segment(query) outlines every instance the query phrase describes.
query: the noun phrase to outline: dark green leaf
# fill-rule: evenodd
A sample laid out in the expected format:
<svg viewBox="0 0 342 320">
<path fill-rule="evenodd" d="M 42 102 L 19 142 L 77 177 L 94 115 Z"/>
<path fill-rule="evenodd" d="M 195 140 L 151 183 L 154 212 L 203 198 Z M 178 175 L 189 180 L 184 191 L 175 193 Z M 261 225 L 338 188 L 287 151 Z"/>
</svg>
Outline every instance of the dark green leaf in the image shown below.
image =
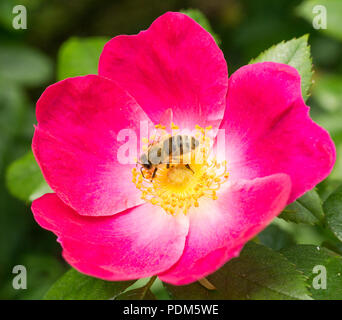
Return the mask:
<svg viewBox="0 0 342 320">
<path fill-rule="evenodd" d="M 123 293 L 116 297 L 116 300 L 156 300 L 156 298 L 149 288 L 143 287 L 132 290 L 128 291 L 127 291 Z"/>
<path fill-rule="evenodd" d="M 50 286 L 62 275 L 65 270 L 60 260 L 54 256 L 49 256 L 46 252 L 43 254 L 26 254 L 23 256 L 16 256 L 16 261 L 20 260 L 20 264 L 24 265 L 28 271 L 27 276 L 28 290 L 14 290 L 12 281 L 14 276 L 11 271 L 12 271 L 13 266 L 10 268 L 7 281 L 0 286 L 0 297 L 6 297 L 6 299 L 41 299 Z"/>
<path fill-rule="evenodd" d="M 324 6 L 326 9 L 327 17 L 326 15 L 327 21 L 327 29 L 318 29 L 338 39 L 342 40 L 342 23 L 341 25 L 342 17 L 342 0 L 307 0 L 303 1 L 299 7 L 297 7 L 297 12 L 300 16 L 304 18 L 311 24 L 312 24 L 315 17 L 319 15 L 320 11 L 316 13 L 313 12 L 314 7 L 319 6 Z"/>
<path fill-rule="evenodd" d="M 13 1 L 9 0 L 4 0 L 0 2 L 0 24 L 8 29 L 13 28 L 12 23 L 13 15 L 12 17 L 12 12 L 14 4 Z"/>
<path fill-rule="evenodd" d="M 135 282 L 135 280 L 129 281 L 111 282 L 91 277 L 80 273 L 74 269 L 71 269 L 62 276 L 49 290 L 44 298 L 46 300 L 100 300 L 113 299 L 124 291 Z"/>
<path fill-rule="evenodd" d="M 295 242 L 291 234 L 288 232 L 282 229 L 278 226 L 274 224 L 271 224 L 265 229 L 260 233 L 258 234 L 258 238 L 261 244 L 262 244 L 274 250 L 279 250 L 287 246 L 295 244 Z"/>
<path fill-rule="evenodd" d="M 13 13 L 13 8 L 18 5 L 22 5 L 26 7 L 29 22 L 31 21 L 33 15 L 30 14 L 33 12 L 38 12 L 41 7 L 38 6 L 45 0 L 22 0 L 19 2 L 16 0 L 1 0 L 0 3 L 0 25 L 11 31 L 12 33 L 9 33 L 11 38 L 15 38 L 15 35 L 13 34 L 13 19 L 16 15 L 18 15 Z M 25 33 L 29 30 L 15 30 L 15 33 Z"/>
<path fill-rule="evenodd" d="M 336 190 L 336 188 L 342 184 L 342 181 L 340 180 L 330 179 L 326 179 L 316 186 L 317 190 L 318 193 L 323 202 Z"/>
<path fill-rule="evenodd" d="M 263 299 L 271 300 L 280 299 L 310 299 L 309 293 L 306 287 L 306 278 L 282 255 L 264 246 L 249 242 L 245 247 L 238 258 L 233 259 L 212 275 L 206 278 L 215 286 L 217 290 L 207 290 L 197 282 L 186 286 L 174 286 L 165 283 L 165 285 L 175 299 L 250 299 L 254 300 Z"/>
<path fill-rule="evenodd" d="M 5 169 L 8 164 L 28 150 L 32 138 L 33 126 L 33 113 L 27 104 L 27 98 L 21 87 L 11 81 L 7 81 L 0 79 L 0 173 L 1 178 L 0 181 L 0 266 L 0 299 L 10 299 L 10 295 L 20 296 L 22 290 L 14 290 L 11 284 L 13 277 L 12 270 L 13 266 L 22 262 L 21 256 L 25 246 L 30 242 L 30 254 L 32 251 L 32 246 L 37 232 L 32 232 L 33 219 L 31 214 L 26 206 L 19 201 L 10 196 L 6 189 L 5 182 Z M 17 293 L 9 292 L 4 287 L 9 283 L 8 288 Z"/>
<path fill-rule="evenodd" d="M 97 74 L 98 70 L 98 66 L 99 58 L 105 44 L 109 39 L 102 37 L 94 37 L 92 38 L 71 38 L 64 43 L 61 48 L 59 52 L 58 59 L 58 80 L 62 80 L 66 78 L 71 77 L 80 76 L 90 74 Z"/>
<path fill-rule="evenodd" d="M 301 270 L 306 275 L 308 287 L 314 299 L 324 299 L 331 300 L 335 299 L 342 300 L 342 257 L 324 248 L 311 245 L 299 245 L 283 249 L 281 252 L 289 260 L 296 265 L 297 269 Z M 327 273 L 327 285 L 326 289 L 315 289 L 313 285 L 313 278 L 320 275 L 320 272 L 316 271 L 316 273 L 312 272 L 315 266 L 325 266 Z"/>
<path fill-rule="evenodd" d="M 6 176 L 6 180 L 7 186 L 12 195 L 22 200 L 27 201 L 32 201 L 37 198 L 44 194 L 52 191 L 45 181 L 40 169 L 31 151 L 25 155 L 21 158 L 12 163 L 8 168 Z"/>
<path fill-rule="evenodd" d="M 311 225 L 318 224 L 323 221 L 324 215 L 322 207 L 322 202 L 318 194 L 315 190 L 311 190 L 306 193 L 301 197 L 294 202 L 287 206 L 283 211 L 279 217 L 287 221 L 298 223 L 310 224 Z"/>
<path fill-rule="evenodd" d="M 289 41 L 285 42 L 284 41 L 276 45 L 265 51 L 256 58 L 249 62 L 252 63 L 264 62 L 268 61 L 271 62 L 275 62 L 287 64 L 297 69 L 301 77 L 301 83 L 302 93 L 304 100 L 307 100 L 312 82 L 312 61 L 310 51 L 310 47 L 308 44 L 308 35 L 305 35 L 298 39 L 293 39 Z"/>
<path fill-rule="evenodd" d="M 19 156 L 21 151 L 23 152 L 22 142 L 24 142 L 24 149 L 28 149 L 27 145 L 32 137 L 31 131 L 29 135 L 30 136 L 29 140 L 26 139 L 27 119 L 31 119 L 30 111 L 27 106 L 27 100 L 26 96 L 20 87 L 10 82 L 0 79 L 0 126 L 1 130 L 0 147 L 0 171 L 4 168 L 4 164 L 6 164 L 14 158 Z M 33 123 L 29 126 L 33 129 Z"/>
<path fill-rule="evenodd" d="M 342 186 L 340 186 L 328 197 L 323 206 L 325 211 L 326 219 L 327 224 L 330 229 L 341 242 L 342 240 Z"/>
<path fill-rule="evenodd" d="M 218 45 L 220 45 L 221 41 L 218 35 L 214 33 L 209 21 L 206 17 L 200 10 L 196 9 L 184 9 L 179 12 L 186 14 L 187 15 L 194 20 L 199 24 L 207 31 L 212 35 Z"/>
</svg>

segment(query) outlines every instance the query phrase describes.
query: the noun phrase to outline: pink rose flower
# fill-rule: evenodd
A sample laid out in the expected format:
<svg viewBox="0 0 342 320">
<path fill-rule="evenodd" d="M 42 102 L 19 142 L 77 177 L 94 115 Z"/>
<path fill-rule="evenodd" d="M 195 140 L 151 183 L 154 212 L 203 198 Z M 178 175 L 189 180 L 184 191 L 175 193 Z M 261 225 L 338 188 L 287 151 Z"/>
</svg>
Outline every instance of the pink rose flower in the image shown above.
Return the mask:
<svg viewBox="0 0 342 320">
<path fill-rule="evenodd" d="M 37 103 L 37 123 L 32 146 L 34 154 L 46 180 L 54 192 L 43 196 L 33 202 L 32 209 L 35 219 L 42 227 L 55 233 L 63 249 L 63 255 L 67 262 L 82 273 L 108 280 L 127 280 L 156 275 L 163 281 L 178 285 L 191 283 L 215 271 L 230 259 L 237 256 L 245 243 L 268 225 L 285 207 L 328 176 L 335 161 L 335 147 L 327 132 L 310 120 L 309 111 L 302 98 L 299 73 L 288 65 L 273 63 L 261 63 L 244 66 L 228 78 L 227 65 L 223 55 L 210 34 L 186 15 L 168 12 L 155 20 L 149 29 L 136 35 L 123 35 L 114 38 L 106 44 L 99 62 L 99 74 L 66 79 L 47 88 Z M 123 128 L 139 132 L 142 121 L 150 128 L 162 122 L 166 118 L 164 134 L 171 121 L 181 130 L 197 128 L 205 161 L 200 165 L 190 163 L 193 169 L 189 170 L 182 164 L 167 168 L 161 165 L 153 180 L 148 170 L 137 170 L 135 162 L 124 164 L 119 162 L 117 155 L 123 142 L 116 139 Z M 218 129 L 224 130 L 225 146 L 223 152 L 227 162 L 210 159 L 207 143 L 213 143 Z"/>
</svg>

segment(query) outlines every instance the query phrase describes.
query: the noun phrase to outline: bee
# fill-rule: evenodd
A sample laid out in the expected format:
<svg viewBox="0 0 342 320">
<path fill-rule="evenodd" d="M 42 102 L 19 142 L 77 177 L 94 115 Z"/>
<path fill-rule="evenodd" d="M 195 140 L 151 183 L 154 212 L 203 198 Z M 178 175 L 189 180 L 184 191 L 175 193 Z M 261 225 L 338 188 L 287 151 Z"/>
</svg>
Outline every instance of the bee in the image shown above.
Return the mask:
<svg viewBox="0 0 342 320">
<path fill-rule="evenodd" d="M 170 137 L 165 138 L 160 141 L 156 143 L 152 143 L 149 147 L 146 152 L 141 155 L 140 159 L 142 167 L 140 169 L 143 176 L 144 176 L 142 170 L 143 168 L 151 172 L 152 176 L 152 180 L 155 178 L 159 165 L 165 164 L 168 169 L 173 162 L 183 163 L 183 155 L 191 152 L 195 150 L 199 145 L 199 141 L 192 136 L 188 135 L 175 135 Z M 185 167 L 193 172 L 189 164 L 185 164 Z"/>
</svg>

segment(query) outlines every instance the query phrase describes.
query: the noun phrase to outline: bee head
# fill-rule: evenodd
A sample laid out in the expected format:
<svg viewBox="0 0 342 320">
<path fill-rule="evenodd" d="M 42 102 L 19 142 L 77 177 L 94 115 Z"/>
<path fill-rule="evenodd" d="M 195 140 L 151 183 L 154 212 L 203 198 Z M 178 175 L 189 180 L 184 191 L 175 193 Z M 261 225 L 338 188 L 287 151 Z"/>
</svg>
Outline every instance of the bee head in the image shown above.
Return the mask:
<svg viewBox="0 0 342 320">
<path fill-rule="evenodd" d="M 142 154 L 140 158 L 141 164 L 142 164 L 144 168 L 149 169 L 153 168 L 152 167 L 152 163 L 148 160 L 148 158 L 147 154 L 143 153 L 145 154 Z"/>
<path fill-rule="evenodd" d="M 144 168 L 148 169 L 148 170 L 152 168 L 152 164 L 150 162 L 146 164 L 143 164 Z"/>
</svg>

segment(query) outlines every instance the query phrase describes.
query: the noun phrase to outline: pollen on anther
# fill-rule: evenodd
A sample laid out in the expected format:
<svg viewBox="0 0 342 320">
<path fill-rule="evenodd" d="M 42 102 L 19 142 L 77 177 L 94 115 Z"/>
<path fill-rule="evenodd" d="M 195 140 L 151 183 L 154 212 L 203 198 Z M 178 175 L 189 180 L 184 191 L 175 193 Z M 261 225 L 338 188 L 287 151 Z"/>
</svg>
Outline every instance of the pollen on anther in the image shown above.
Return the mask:
<svg viewBox="0 0 342 320">
<path fill-rule="evenodd" d="M 171 129 L 175 130 L 179 129 L 179 126 L 175 125 L 172 121 L 171 125 Z"/>
</svg>

